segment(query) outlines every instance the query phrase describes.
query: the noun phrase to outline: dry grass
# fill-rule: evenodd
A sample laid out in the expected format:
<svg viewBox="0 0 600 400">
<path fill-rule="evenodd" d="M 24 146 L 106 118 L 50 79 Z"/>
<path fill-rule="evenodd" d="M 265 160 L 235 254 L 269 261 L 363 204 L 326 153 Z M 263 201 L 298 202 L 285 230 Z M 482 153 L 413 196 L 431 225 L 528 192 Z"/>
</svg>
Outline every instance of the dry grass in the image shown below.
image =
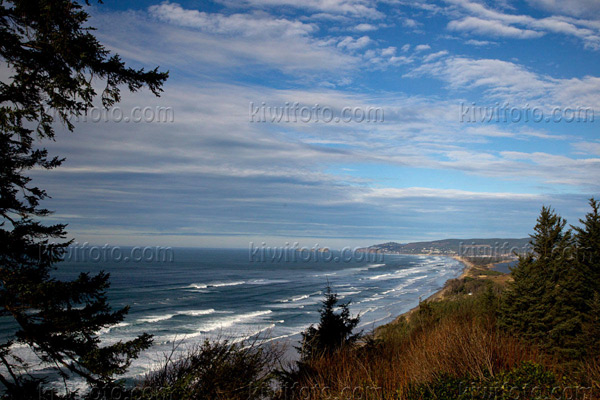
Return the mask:
<svg viewBox="0 0 600 400">
<path fill-rule="evenodd" d="M 428 382 L 441 373 L 449 374 L 455 376 L 467 376 L 481 379 L 512 368 L 524 361 L 539 361 L 537 352 L 514 338 L 504 335 L 484 321 L 471 319 L 466 321 L 452 318 L 440 322 L 430 330 L 421 332 L 411 339 L 406 349 L 407 355 L 404 366 L 409 372 L 410 381 L 417 382 Z"/>
<path fill-rule="evenodd" d="M 313 389 L 311 397 L 304 392 L 304 398 L 321 398 L 324 393 L 313 388 L 329 388 L 326 396 L 347 398 L 348 388 L 361 388 L 362 398 L 396 398 L 406 392 L 411 385 L 426 384 L 443 375 L 469 379 L 483 379 L 511 369 L 525 361 L 542 362 L 541 358 L 536 349 L 526 345 L 515 338 L 500 333 L 495 327 L 493 317 L 476 310 L 474 301 L 465 301 L 446 308 L 439 305 L 430 312 L 418 312 L 411 319 L 410 323 L 403 321 L 388 326 L 378 333 L 378 339 L 369 341 L 362 347 L 348 350 L 312 361 L 307 365 L 309 372 L 296 387 Z M 376 391 L 363 391 L 369 387 L 380 388 Z"/>
<path fill-rule="evenodd" d="M 591 360 L 584 363 L 582 369 L 582 380 L 585 384 L 593 389 L 594 393 L 600 393 L 600 359 L 594 359 L 596 360 Z"/>
</svg>

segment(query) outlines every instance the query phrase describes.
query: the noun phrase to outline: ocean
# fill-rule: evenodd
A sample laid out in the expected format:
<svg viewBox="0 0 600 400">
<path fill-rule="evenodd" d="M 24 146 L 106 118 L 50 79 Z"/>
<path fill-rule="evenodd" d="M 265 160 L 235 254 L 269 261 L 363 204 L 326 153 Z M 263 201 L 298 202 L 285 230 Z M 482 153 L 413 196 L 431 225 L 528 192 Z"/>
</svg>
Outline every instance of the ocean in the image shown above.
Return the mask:
<svg viewBox="0 0 600 400">
<path fill-rule="evenodd" d="M 205 339 L 224 338 L 231 340 L 241 340 L 259 336 L 264 340 L 298 341 L 300 332 L 319 320 L 318 310 L 324 289 L 329 284 L 343 302 L 351 301 L 350 311 L 361 316 L 360 330 L 369 331 L 392 320 L 441 288 L 447 280 L 459 276 L 465 266 L 452 258 L 440 256 L 372 255 L 371 260 L 340 262 L 312 256 L 310 260 L 252 260 L 248 250 L 198 249 L 174 249 L 172 262 L 99 262 L 65 261 L 59 264 L 55 276 L 61 279 L 73 278 L 81 271 L 96 273 L 102 270 L 110 273 L 111 286 L 108 292 L 110 303 L 114 308 L 130 305 L 130 312 L 122 323 L 99 332 L 104 343 L 126 340 L 144 332 L 154 334 L 154 346 L 133 363 L 128 373 L 129 378 L 139 376 L 149 371 L 176 345 L 178 351 L 183 351 L 190 346 Z M 3 323 L 0 327 L 0 336 L 4 337 L 11 332 L 11 324 Z"/>
</svg>

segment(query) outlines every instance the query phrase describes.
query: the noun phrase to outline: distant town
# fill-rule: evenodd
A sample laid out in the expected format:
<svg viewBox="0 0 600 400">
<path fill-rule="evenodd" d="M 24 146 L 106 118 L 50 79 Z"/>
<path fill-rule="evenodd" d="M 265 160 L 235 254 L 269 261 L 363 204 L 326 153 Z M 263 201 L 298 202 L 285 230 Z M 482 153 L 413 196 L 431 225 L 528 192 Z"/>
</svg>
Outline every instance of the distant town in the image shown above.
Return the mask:
<svg viewBox="0 0 600 400">
<path fill-rule="evenodd" d="M 512 239 L 493 238 L 491 239 L 451 239 L 423 242 L 404 243 L 390 242 L 382 243 L 359 249 L 361 251 L 372 253 L 404 254 L 440 255 L 470 257 L 504 258 L 526 253 L 530 251 L 530 238 Z"/>
</svg>

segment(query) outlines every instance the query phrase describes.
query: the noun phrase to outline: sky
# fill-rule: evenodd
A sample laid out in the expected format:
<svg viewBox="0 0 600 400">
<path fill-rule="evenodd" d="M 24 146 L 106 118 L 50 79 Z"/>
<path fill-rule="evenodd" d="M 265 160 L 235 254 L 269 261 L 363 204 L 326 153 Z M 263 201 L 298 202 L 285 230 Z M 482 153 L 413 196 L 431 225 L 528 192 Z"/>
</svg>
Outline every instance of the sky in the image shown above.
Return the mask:
<svg viewBox="0 0 600 400">
<path fill-rule="evenodd" d="M 170 76 L 159 99 L 146 90 L 124 95 L 118 112 L 135 117 L 134 108 L 148 111 L 143 121 L 123 120 L 113 110 L 109 117 L 76 121 L 73 134 L 58 125 L 57 141 L 46 144 L 51 153 L 68 159 L 57 171 L 35 172 L 35 180 L 53 197 L 43 205 L 57 211 L 50 219 L 68 223 L 69 237 L 94 244 L 248 248 L 250 242 L 277 246 L 298 241 L 301 246 L 361 246 L 390 241 L 404 242 L 450 238 L 527 237 L 542 206 L 548 204 L 573 224 L 588 211 L 587 198 L 599 197 L 600 177 L 600 70 L 600 3 L 596 0 L 411 0 L 293 0 L 144 1 L 104 0 L 104 4 L 87 7 L 96 36 L 111 51 L 119 54 L 131 67 L 168 69 Z M 165 122 L 158 119 L 158 109 L 172 112 Z M 380 113 L 383 118 L 363 118 L 371 109 Z"/>
</svg>

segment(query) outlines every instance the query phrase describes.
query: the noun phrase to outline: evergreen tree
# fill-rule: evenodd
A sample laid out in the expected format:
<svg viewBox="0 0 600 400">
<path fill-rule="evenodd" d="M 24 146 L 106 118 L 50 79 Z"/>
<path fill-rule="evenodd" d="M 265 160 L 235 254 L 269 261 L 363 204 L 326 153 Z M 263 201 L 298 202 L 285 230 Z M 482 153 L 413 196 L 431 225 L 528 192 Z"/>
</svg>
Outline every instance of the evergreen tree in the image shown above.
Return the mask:
<svg viewBox="0 0 600 400">
<path fill-rule="evenodd" d="M 552 322 L 547 319 L 553 304 L 553 298 L 560 268 L 559 262 L 562 258 L 570 236 L 564 233 L 565 221 L 548 207 L 543 207 L 534 230 L 531 242 L 533 253 L 519 257 L 519 262 L 511 271 L 514 280 L 504 297 L 500 318 L 500 325 L 528 339 L 540 342 L 546 338 L 551 328 Z"/>
<path fill-rule="evenodd" d="M 529 254 L 524 256 L 519 256 L 519 260 L 517 265 L 511 269 L 511 273 L 514 280 L 510 285 L 503 297 L 503 301 L 500 314 L 499 325 L 528 339 L 538 339 L 544 327 L 539 325 L 546 312 L 538 302 L 545 290 L 539 279 L 539 272 L 533 255 Z"/>
<path fill-rule="evenodd" d="M 580 220 L 581 227 L 574 227 L 576 244 L 575 248 L 576 256 L 576 264 L 581 276 L 581 281 L 585 288 L 584 295 L 586 313 L 583 320 L 583 332 L 581 336 L 580 341 L 587 344 L 587 350 L 590 356 L 600 356 L 600 211 L 599 213 L 600 203 L 592 198 L 589 202 L 592 209 L 584 218 Z"/>
<path fill-rule="evenodd" d="M 586 287 L 584 274 L 578 267 L 571 248 L 567 248 L 564 257 L 559 257 L 555 262 L 559 270 L 556 281 L 549 282 L 547 291 L 542 299 L 548 306 L 548 312 L 543 320 L 548 329 L 548 337 L 543 340 L 548 349 L 566 359 L 576 359 L 585 355 L 587 351 L 587 345 L 582 335 L 583 324 L 589 311 L 589 292 Z"/>
<path fill-rule="evenodd" d="M 600 357 L 600 293 L 596 292 L 588 304 L 589 306 L 589 312 L 583 322 L 581 341 L 586 344 L 586 351 L 588 356 L 594 358 Z"/>
<path fill-rule="evenodd" d="M 586 282 L 592 292 L 600 292 L 600 203 L 593 198 L 589 201 L 592 211 L 585 215 L 585 219 L 580 219 L 581 227 L 573 227 L 575 232 L 576 250 L 576 257 L 579 268 L 585 272 L 587 278 Z"/>
<path fill-rule="evenodd" d="M 563 253 L 563 257 L 557 260 L 560 267 L 557 283 L 553 288 L 552 298 L 553 304 L 547 316 L 548 320 L 552 322 L 552 328 L 549 334 L 549 341 L 557 353 L 569 359 L 577 359 L 593 354 L 598 354 L 598 348 L 591 345 L 599 339 L 591 337 L 600 330 L 597 319 L 598 301 L 598 290 L 600 286 L 598 271 L 600 259 L 598 256 L 600 248 L 600 218 L 598 212 L 598 204 L 591 198 L 590 203 L 592 210 L 584 220 L 580 220 L 582 227 L 573 227 L 575 233 Z"/>
<path fill-rule="evenodd" d="M 594 296 L 598 282 L 594 280 L 592 270 L 596 268 L 587 253 L 588 248 L 594 249 L 593 237 L 597 233 L 594 229 L 598 220 L 597 205 L 592 201 L 592 211 L 583 222 L 584 228 L 576 228 L 577 235 L 565 230 L 566 221 L 549 208 L 544 207 L 537 221 L 532 238 L 533 254 L 520 257 L 517 265 L 512 271 L 514 281 L 505 295 L 501 309 L 500 325 L 508 330 L 536 343 L 546 350 L 567 360 L 583 357 L 589 352 L 590 336 L 599 331 L 592 310 L 599 306 L 593 301 L 599 301 Z M 583 245 L 587 257 L 581 258 Z"/>
<path fill-rule="evenodd" d="M 132 92 L 146 86 L 157 96 L 168 74 L 156 70 L 147 71 L 127 68 L 117 55 L 111 55 L 96 39 L 86 25 L 88 16 L 80 3 L 68 0 L 0 0 L 0 58 L 10 75 L 9 80 L 0 83 L 0 316 L 3 324 L 12 319 L 16 332 L 12 337 L 0 344 L 0 381 L 9 396 L 16 398 L 38 397 L 37 386 L 44 380 L 27 375 L 27 365 L 13 352 L 14 344 L 26 344 L 40 359 L 51 365 L 65 378 L 75 374 L 96 385 L 112 382 L 114 375 L 122 373 L 139 352 L 151 345 L 151 337 L 145 334 L 131 340 L 101 347 L 96 331 L 122 321 L 128 308 L 112 311 L 105 296 L 109 275 L 104 273 L 93 276 L 82 274 L 74 281 L 59 281 L 51 277 L 51 271 L 68 245 L 64 224 L 45 225 L 42 218 L 51 213 L 39 205 L 48 195 L 44 190 L 33 185 L 27 173 L 33 169 L 54 169 L 64 161 L 57 157 L 50 157 L 46 149 L 37 147 L 36 139 L 54 139 L 53 123 L 58 120 L 70 130 L 74 128 L 68 118 L 81 115 L 88 110 L 97 94 L 92 85 L 92 78 L 106 84 L 100 96 L 105 107 L 111 106 L 120 100 L 120 86 L 124 85 Z"/>
<path fill-rule="evenodd" d="M 331 292 L 330 286 L 327 286 L 320 311 L 320 321 L 316 329 L 312 324 L 302 335 L 302 347 L 298 349 L 300 350 L 302 361 L 325 354 L 330 354 L 345 346 L 353 345 L 360 337 L 361 333 L 352 334 L 360 320 L 360 316 L 354 317 L 350 317 L 349 303 L 342 303 L 338 305 L 339 301 L 337 295 Z M 338 306 L 340 310 L 338 314 L 335 311 Z"/>
</svg>

